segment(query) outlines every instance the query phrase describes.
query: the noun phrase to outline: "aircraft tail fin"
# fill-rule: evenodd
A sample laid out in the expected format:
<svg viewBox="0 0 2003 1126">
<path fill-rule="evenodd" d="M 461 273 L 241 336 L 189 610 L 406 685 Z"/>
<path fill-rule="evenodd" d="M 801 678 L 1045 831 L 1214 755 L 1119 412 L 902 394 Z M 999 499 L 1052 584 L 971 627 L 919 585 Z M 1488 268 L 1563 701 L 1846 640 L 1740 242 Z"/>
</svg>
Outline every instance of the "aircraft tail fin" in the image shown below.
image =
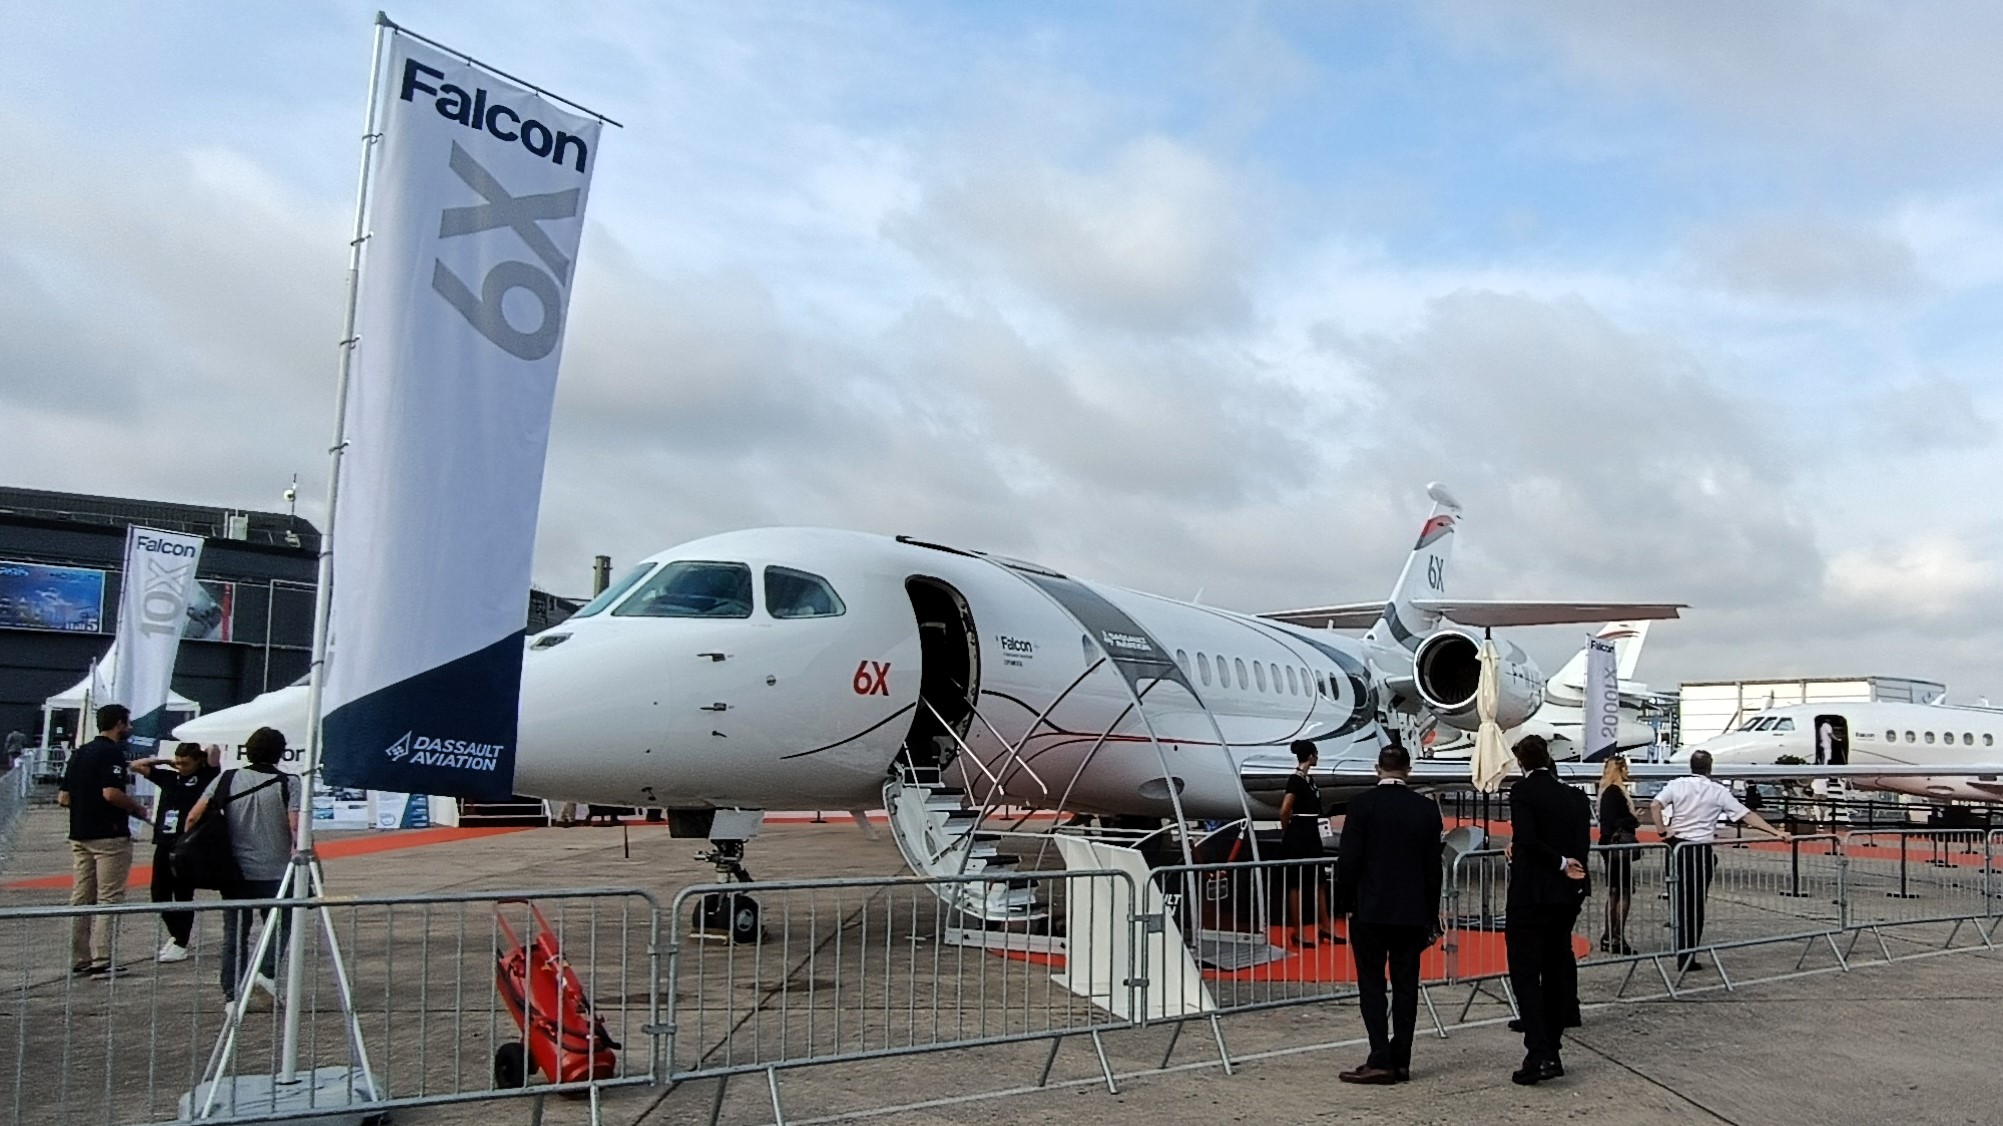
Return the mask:
<svg viewBox="0 0 2003 1126">
<path fill-rule="evenodd" d="M 1437 627 L 1442 615 L 1419 604 L 1444 597 L 1446 572 L 1461 511 L 1460 503 L 1440 484 L 1433 483 L 1426 490 L 1434 503 L 1378 621 L 1366 636 L 1381 643 L 1387 639 L 1409 650 L 1415 650 L 1421 641 Z"/>
<path fill-rule="evenodd" d="M 1597 639 L 1611 641 L 1614 646 L 1617 678 L 1623 683 L 1634 680 L 1649 625 L 1648 620 L 1610 622 L 1594 634 Z M 1582 647 L 1548 680 L 1551 684 L 1583 691 L 1586 678 L 1587 649 Z"/>
</svg>

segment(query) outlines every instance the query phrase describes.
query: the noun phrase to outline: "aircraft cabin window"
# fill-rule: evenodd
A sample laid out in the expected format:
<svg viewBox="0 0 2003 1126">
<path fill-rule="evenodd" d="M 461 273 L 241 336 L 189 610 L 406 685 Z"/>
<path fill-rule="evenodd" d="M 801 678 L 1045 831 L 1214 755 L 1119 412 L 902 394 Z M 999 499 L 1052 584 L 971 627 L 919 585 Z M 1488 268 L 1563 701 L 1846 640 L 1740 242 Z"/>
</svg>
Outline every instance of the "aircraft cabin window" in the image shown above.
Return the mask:
<svg viewBox="0 0 2003 1126">
<path fill-rule="evenodd" d="M 1887 730 L 1885 734 L 1885 739 L 1887 743 L 1897 742 L 1897 733 L 1893 730 Z"/>
<path fill-rule="evenodd" d="M 1215 660 L 1218 682 L 1220 687 L 1228 689 L 1231 685 L 1228 666 L 1225 659 L 1221 655 Z"/>
<path fill-rule="evenodd" d="M 627 592 L 653 569 L 654 564 L 646 563 L 631 569 L 593 598 L 571 617 L 578 618 L 590 617 L 603 611 Z"/>
<path fill-rule="evenodd" d="M 1260 662 L 1254 661 L 1252 667 L 1255 674 L 1258 689 L 1261 693 L 1267 691 L 1267 683 L 1266 666 Z"/>
<path fill-rule="evenodd" d="M 1904 733 L 1904 741 L 1909 744 L 1917 741 L 1914 732 L 1909 730 Z"/>
<path fill-rule="evenodd" d="M 817 575 L 779 566 L 768 566 L 765 570 L 764 582 L 765 598 L 768 614 L 775 619 L 821 618 L 839 616 L 845 613 L 845 606 L 828 581 Z"/>
<path fill-rule="evenodd" d="M 664 564 L 642 587 L 613 611 L 613 616 L 681 618 L 749 618 L 753 608 L 751 568 L 740 563 L 678 560 Z"/>
<path fill-rule="evenodd" d="M 1931 745 L 1935 743 L 1936 739 L 1934 732 L 1930 731 L 1923 734 L 1923 740 L 1925 744 Z"/>
<path fill-rule="evenodd" d="M 1286 671 L 1289 693 L 1293 695 L 1299 695 L 1299 683 L 1296 669 L 1292 667 L 1288 667 Z"/>
<path fill-rule="evenodd" d="M 1233 658 L 1233 662 L 1236 682 L 1241 689 L 1249 689 L 1250 683 L 1244 661 L 1240 658 Z"/>
<path fill-rule="evenodd" d="M 1994 742 L 1994 738 L 1992 734 L 1985 733 L 1982 737 L 1982 743 L 1985 747 L 1992 746 Z"/>
<path fill-rule="evenodd" d="M 1209 686 L 1212 682 L 1211 670 L 1209 660 L 1206 654 L 1200 651 L 1196 655 L 1201 682 L 1205 686 Z"/>
<path fill-rule="evenodd" d="M 1972 733 L 1962 733 L 1962 742 L 1964 746 L 1974 746 L 1974 739 Z"/>
</svg>

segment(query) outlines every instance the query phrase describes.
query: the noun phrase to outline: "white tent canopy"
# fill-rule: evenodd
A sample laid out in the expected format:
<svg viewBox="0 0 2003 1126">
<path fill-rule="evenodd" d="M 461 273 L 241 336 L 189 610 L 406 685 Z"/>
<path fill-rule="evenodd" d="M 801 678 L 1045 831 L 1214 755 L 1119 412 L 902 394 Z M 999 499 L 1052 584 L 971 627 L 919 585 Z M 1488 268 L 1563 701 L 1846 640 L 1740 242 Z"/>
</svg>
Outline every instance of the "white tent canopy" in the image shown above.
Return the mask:
<svg viewBox="0 0 2003 1126">
<path fill-rule="evenodd" d="M 81 707 L 91 678 L 87 675 L 69 689 L 48 698 L 44 703 L 45 710 L 73 710 Z M 171 712 L 199 714 L 200 706 L 193 701 L 179 694 L 170 691 L 167 709 Z"/>
<path fill-rule="evenodd" d="M 53 730 L 53 717 L 56 712 L 78 711 L 83 707 L 85 696 L 91 685 L 92 675 L 87 675 L 70 688 L 46 699 L 42 708 L 44 741 L 49 743 Z M 199 704 L 179 694 L 170 691 L 167 711 L 199 716 L 201 709 Z M 88 725 L 87 718 L 80 716 L 72 732 L 81 734 Z M 99 690 L 101 703 L 103 689 L 101 683 Z"/>
</svg>

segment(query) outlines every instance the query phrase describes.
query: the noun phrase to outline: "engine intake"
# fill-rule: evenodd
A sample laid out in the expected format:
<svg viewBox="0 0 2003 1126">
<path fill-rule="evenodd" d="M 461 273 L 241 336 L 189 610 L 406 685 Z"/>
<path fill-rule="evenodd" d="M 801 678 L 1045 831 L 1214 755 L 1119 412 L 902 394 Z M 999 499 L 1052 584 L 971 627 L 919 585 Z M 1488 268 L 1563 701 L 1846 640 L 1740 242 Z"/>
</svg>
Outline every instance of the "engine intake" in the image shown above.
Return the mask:
<svg viewBox="0 0 2003 1126">
<path fill-rule="evenodd" d="M 1480 640 L 1470 634 L 1450 629 L 1430 635 L 1414 653 L 1414 675 L 1421 699 L 1442 723 L 1466 732 L 1479 729 L 1476 701 L 1480 675 Z M 1539 668 L 1515 643 L 1497 642 L 1499 656 L 1497 722 L 1506 730 L 1520 725 L 1533 716 L 1543 702 L 1545 680 Z"/>
</svg>

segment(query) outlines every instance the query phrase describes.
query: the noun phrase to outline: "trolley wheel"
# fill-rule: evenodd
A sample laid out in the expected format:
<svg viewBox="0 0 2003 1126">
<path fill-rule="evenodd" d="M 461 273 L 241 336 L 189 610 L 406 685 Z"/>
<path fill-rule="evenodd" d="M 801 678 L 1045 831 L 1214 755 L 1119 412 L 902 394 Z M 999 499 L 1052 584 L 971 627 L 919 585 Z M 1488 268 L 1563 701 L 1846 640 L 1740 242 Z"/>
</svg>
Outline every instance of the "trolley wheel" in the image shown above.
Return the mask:
<svg viewBox="0 0 2003 1126">
<path fill-rule="evenodd" d="M 699 933 L 726 937 L 734 944 L 750 944 L 758 942 L 761 936 L 760 908 L 756 899 L 748 894 L 733 892 L 712 892 L 702 896 L 694 910 L 695 930 Z"/>
<path fill-rule="evenodd" d="M 506 1042 L 496 1049 L 494 1056 L 494 1079 L 496 1089 L 517 1089 L 527 1086 L 533 1067 L 522 1042 Z"/>
</svg>

